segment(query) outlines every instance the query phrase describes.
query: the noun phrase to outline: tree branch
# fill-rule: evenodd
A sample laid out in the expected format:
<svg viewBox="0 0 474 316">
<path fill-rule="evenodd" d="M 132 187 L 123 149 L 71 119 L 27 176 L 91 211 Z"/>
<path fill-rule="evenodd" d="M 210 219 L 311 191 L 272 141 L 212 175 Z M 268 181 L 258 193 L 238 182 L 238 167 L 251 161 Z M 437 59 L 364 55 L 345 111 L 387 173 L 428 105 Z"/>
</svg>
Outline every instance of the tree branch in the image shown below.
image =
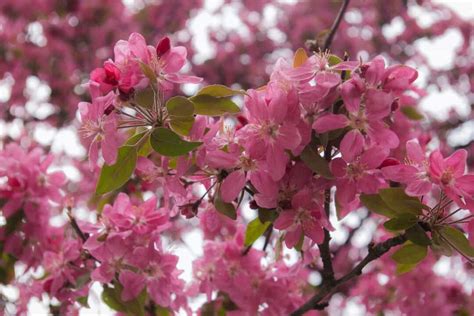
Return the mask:
<svg viewBox="0 0 474 316">
<path fill-rule="evenodd" d="M 76 221 L 72 214 L 72 212 L 71 208 L 67 208 L 67 214 L 71 225 L 76 234 L 80 237 L 83 242 L 85 242 L 88 238 L 82 231 Z"/>
<path fill-rule="evenodd" d="M 331 45 L 336 32 L 340 24 L 349 4 L 350 0 L 343 0 L 343 2 L 336 18 L 330 30 L 328 35 L 325 40 L 323 48 L 323 51 L 326 51 Z"/>
<path fill-rule="evenodd" d="M 377 259 L 389 251 L 393 247 L 403 244 L 407 239 L 406 235 L 402 234 L 375 245 L 369 245 L 368 253 L 365 258 L 361 261 L 348 273 L 339 279 L 336 280 L 332 283 L 324 283 L 319 292 L 317 293 L 303 305 L 291 314 L 293 316 L 299 316 L 312 309 L 319 309 L 327 304 L 321 304 L 321 301 L 328 296 L 335 292 L 338 287 L 343 284 L 362 274 L 363 268 L 372 261 Z"/>
</svg>

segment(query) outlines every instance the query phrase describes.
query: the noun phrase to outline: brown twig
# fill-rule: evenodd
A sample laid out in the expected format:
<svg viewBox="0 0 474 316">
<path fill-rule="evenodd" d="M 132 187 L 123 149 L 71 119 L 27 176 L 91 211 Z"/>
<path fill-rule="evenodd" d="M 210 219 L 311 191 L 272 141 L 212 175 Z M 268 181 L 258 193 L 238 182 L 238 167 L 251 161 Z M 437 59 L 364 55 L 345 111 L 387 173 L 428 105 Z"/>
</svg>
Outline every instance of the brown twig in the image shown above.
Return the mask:
<svg viewBox="0 0 474 316">
<path fill-rule="evenodd" d="M 334 37 L 340 24 L 349 4 L 350 0 L 343 0 L 343 2 L 340 8 L 337 16 L 324 42 L 323 51 L 325 51 L 330 48 L 331 45 Z"/>
<path fill-rule="evenodd" d="M 363 268 L 372 261 L 377 259 L 389 251 L 393 247 L 403 244 L 407 239 L 406 234 L 402 234 L 375 245 L 369 245 L 368 253 L 365 258 L 361 261 L 347 274 L 331 283 L 327 283 L 323 284 L 318 293 L 317 293 L 312 297 L 303 305 L 291 314 L 293 316 L 297 316 L 302 315 L 306 312 L 313 309 L 321 309 L 328 305 L 320 302 L 325 298 L 335 292 L 336 289 L 343 284 L 362 274 Z"/>
<path fill-rule="evenodd" d="M 67 208 L 67 214 L 71 225 L 76 234 L 80 237 L 83 242 L 85 242 L 88 238 L 82 231 L 77 223 L 77 222 L 74 217 L 73 217 L 71 208 Z"/>
</svg>

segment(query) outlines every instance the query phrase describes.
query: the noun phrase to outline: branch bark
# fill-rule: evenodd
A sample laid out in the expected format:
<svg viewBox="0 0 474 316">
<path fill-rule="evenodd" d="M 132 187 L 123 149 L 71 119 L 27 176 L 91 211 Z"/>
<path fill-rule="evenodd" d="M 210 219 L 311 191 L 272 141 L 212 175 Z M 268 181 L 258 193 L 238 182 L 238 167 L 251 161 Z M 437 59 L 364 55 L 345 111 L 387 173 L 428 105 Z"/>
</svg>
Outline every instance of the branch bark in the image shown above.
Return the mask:
<svg viewBox="0 0 474 316">
<path fill-rule="evenodd" d="M 340 8 L 337 16 L 330 30 L 328 35 L 325 40 L 323 48 L 323 51 L 326 51 L 331 45 L 334 37 L 340 24 L 349 4 L 350 0 L 343 0 L 343 2 Z"/>
<path fill-rule="evenodd" d="M 363 268 L 372 261 L 377 259 L 389 251 L 393 247 L 403 244 L 407 239 L 406 235 L 402 234 L 375 245 L 369 245 L 368 254 L 348 273 L 339 279 L 335 280 L 332 284 L 330 283 L 323 284 L 320 290 L 303 305 L 291 314 L 293 316 L 299 316 L 304 314 L 304 313 L 313 309 L 319 309 L 324 308 L 328 304 L 322 304 L 321 301 L 331 294 L 333 294 L 338 287 L 362 274 Z"/>
</svg>

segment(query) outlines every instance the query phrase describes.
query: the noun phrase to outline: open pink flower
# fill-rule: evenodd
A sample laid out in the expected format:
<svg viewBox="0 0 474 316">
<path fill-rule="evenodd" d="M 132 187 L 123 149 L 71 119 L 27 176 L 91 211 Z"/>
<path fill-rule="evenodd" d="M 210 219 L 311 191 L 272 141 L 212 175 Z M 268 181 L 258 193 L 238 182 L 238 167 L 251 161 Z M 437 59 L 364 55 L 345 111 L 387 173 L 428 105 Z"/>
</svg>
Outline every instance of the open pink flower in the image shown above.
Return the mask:
<svg viewBox="0 0 474 316">
<path fill-rule="evenodd" d="M 382 173 L 386 179 L 397 182 L 406 184 L 407 186 L 405 190 L 408 195 L 413 196 L 419 196 L 426 195 L 431 190 L 432 186 L 429 175 L 429 162 L 424 153 L 418 141 L 416 140 L 411 140 L 407 142 L 406 147 L 407 156 L 404 164 L 398 164 L 382 168 Z"/>
<path fill-rule="evenodd" d="M 455 151 L 450 157 L 444 158 L 439 150 L 434 151 L 429 157 L 430 165 L 429 167 L 430 177 L 432 181 L 440 186 L 448 196 L 461 206 L 465 206 L 465 202 L 460 199 L 465 198 L 471 199 L 474 195 L 474 175 L 469 174 L 465 175 L 466 166 L 467 152 L 463 149 Z"/>
<path fill-rule="evenodd" d="M 249 123 L 237 132 L 251 158 L 262 160 L 266 163 L 266 168 L 269 172 L 275 181 L 280 179 L 284 174 L 286 166 L 289 158 L 285 152 L 286 149 L 293 150 L 297 148 L 300 144 L 302 139 L 297 127 L 299 119 L 299 110 L 297 100 L 294 95 L 286 92 L 274 84 L 270 84 L 265 91 L 250 90 L 245 98 L 245 108 Z"/>
<path fill-rule="evenodd" d="M 108 205 L 104 208 L 104 216 L 108 217 L 118 231 L 133 233 L 141 235 L 147 234 L 153 231 L 160 230 L 166 228 L 168 221 L 167 215 L 160 212 L 156 209 L 157 205 L 157 200 L 156 195 L 150 198 L 140 205 L 136 206 L 131 203 L 129 198 L 125 193 L 120 193 L 115 202 L 113 208 Z"/>
<path fill-rule="evenodd" d="M 364 140 L 362 135 L 357 130 L 353 130 L 345 135 L 340 145 L 340 150 L 343 157 L 334 159 L 330 165 L 331 170 L 336 179 L 336 202 L 343 206 L 348 204 L 354 201 L 357 193 L 375 194 L 383 186 L 385 182 L 381 176 L 381 171 L 377 169 L 388 155 L 388 150 L 383 147 L 375 146 L 364 150 Z"/>
<path fill-rule="evenodd" d="M 302 190 L 293 196 L 291 203 L 291 209 L 282 211 L 274 223 L 274 228 L 282 230 L 286 230 L 285 239 L 285 243 L 289 248 L 293 248 L 299 241 L 303 235 L 308 237 L 316 243 L 322 243 L 324 236 L 323 228 L 325 226 L 324 212 L 320 205 L 319 205 L 313 201 L 310 191 L 306 190 Z"/>
<path fill-rule="evenodd" d="M 148 292 L 155 303 L 166 308 L 172 304 L 172 295 L 182 293 L 183 283 L 178 277 L 181 272 L 176 267 L 178 261 L 178 257 L 173 255 L 163 253 L 161 249 L 155 249 L 155 243 L 151 242 L 148 247 L 139 247 L 134 250 L 132 255 L 128 261 L 134 266 L 142 270 L 139 272 L 125 271 L 120 274 L 119 278 L 120 282 L 124 287 L 122 294 L 122 298 L 126 301 L 134 298 L 146 287 Z"/>
<path fill-rule="evenodd" d="M 99 149 L 101 149 L 103 158 L 108 165 L 112 164 L 116 162 L 118 148 L 121 143 L 121 136 L 117 130 L 118 123 L 116 114 L 111 110 L 114 106 L 113 103 L 116 96 L 111 92 L 105 96 L 93 98 L 92 103 L 82 102 L 78 105 L 81 118 L 81 124 L 80 133 L 88 149 L 88 153 L 91 170 L 97 162 L 99 157 Z"/>
</svg>

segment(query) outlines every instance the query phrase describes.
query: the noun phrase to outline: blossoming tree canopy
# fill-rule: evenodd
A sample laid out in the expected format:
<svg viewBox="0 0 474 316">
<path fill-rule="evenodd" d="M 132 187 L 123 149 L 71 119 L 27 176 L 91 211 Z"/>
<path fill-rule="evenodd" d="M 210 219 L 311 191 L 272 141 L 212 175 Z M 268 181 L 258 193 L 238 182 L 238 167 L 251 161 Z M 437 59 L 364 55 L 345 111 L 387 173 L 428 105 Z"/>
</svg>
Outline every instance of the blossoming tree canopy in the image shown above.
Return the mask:
<svg viewBox="0 0 474 316">
<path fill-rule="evenodd" d="M 170 315 L 174 313 L 208 315 L 310 315 L 337 314 L 351 299 L 365 306 L 366 314 L 435 315 L 469 315 L 474 313 L 472 294 L 472 267 L 474 259 L 474 174 L 468 172 L 468 150 L 432 145 L 429 123 L 416 105 L 426 92 L 417 85 L 418 70 L 408 65 L 392 63 L 380 55 L 364 60 L 333 53 L 330 47 L 350 1 L 343 2 L 331 28 L 323 36 L 319 50 L 298 48 L 291 59 L 281 57 L 273 63 L 265 84 L 242 90 L 238 85 L 208 84 L 208 78 L 197 77 L 187 65 L 188 49 L 165 35 L 151 44 L 137 32 L 117 41 L 102 63 L 96 63 L 82 87 L 90 94 L 77 104 L 77 119 L 71 122 L 87 152 L 87 160 L 67 158 L 24 137 L 18 141 L 3 141 L 0 153 L 0 208 L 3 221 L 0 225 L 0 298 L 7 314 L 27 314 L 33 300 L 41 300 L 52 314 L 78 315 L 81 310 L 107 308 L 120 315 Z M 457 279 L 436 272 L 436 266 L 450 261 L 461 273 Z M 75 166 L 81 180 L 72 182 L 62 166 Z M 355 241 L 357 233 L 370 237 L 371 242 L 362 246 Z M 187 96 L 179 89 L 182 84 L 195 87 L 195 92 Z M 203 241 L 188 243 L 188 236 L 197 233 Z"/>
</svg>

